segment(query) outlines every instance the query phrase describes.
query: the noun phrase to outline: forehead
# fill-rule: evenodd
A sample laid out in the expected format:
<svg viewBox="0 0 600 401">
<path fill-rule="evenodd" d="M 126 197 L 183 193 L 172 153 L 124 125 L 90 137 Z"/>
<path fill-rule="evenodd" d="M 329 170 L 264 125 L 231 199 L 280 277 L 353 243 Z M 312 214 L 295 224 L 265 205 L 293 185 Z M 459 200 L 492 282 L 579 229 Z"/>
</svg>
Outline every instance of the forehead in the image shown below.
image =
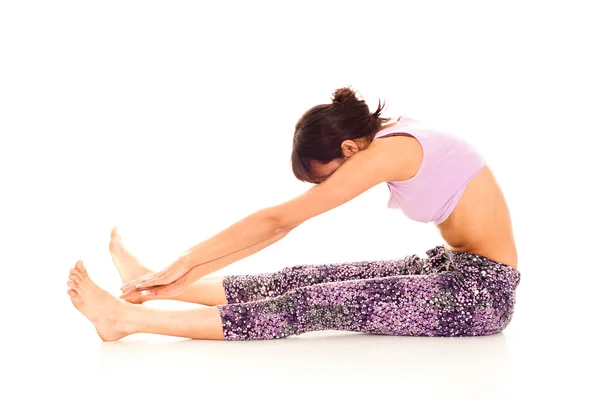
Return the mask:
<svg viewBox="0 0 600 401">
<path fill-rule="evenodd" d="M 328 163 L 324 163 L 317 161 L 313 160 L 312 159 L 311 164 L 312 171 L 316 173 L 321 172 L 328 172 L 338 167 L 340 163 L 336 160 L 334 160 Z"/>
<path fill-rule="evenodd" d="M 338 160 L 334 160 L 328 163 L 324 163 L 312 160 L 311 165 L 312 173 L 317 177 L 319 177 L 319 182 L 325 179 L 329 176 L 336 171 L 340 164 Z"/>
</svg>

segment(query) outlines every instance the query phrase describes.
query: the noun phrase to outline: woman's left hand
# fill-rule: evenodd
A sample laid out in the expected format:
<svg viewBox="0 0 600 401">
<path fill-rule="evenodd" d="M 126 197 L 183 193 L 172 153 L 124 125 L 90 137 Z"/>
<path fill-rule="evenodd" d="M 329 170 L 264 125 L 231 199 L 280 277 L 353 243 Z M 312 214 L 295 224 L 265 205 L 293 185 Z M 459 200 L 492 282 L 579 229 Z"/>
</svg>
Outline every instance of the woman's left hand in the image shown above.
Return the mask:
<svg viewBox="0 0 600 401">
<path fill-rule="evenodd" d="M 134 291 L 150 290 L 154 287 L 165 287 L 178 281 L 190 271 L 192 267 L 187 259 L 185 255 L 178 259 L 169 266 L 160 272 L 152 273 L 124 283 L 121 287 L 123 295 L 130 293 Z M 177 285 L 184 285 L 188 282 L 184 280 Z"/>
</svg>

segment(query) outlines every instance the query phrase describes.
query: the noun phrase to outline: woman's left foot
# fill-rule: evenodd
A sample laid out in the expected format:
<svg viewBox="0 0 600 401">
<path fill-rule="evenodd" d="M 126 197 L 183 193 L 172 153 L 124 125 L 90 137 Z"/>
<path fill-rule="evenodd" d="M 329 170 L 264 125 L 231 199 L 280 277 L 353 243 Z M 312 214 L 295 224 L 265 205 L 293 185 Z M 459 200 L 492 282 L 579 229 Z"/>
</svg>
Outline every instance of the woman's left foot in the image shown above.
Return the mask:
<svg viewBox="0 0 600 401">
<path fill-rule="evenodd" d="M 116 227 L 111 230 L 111 236 L 109 245 L 109 249 L 114 263 L 119 273 L 121 279 L 123 283 L 143 276 L 154 272 L 146 267 L 132 254 L 126 249 L 122 243 Z M 140 292 L 136 292 L 127 295 L 121 298 L 128 302 L 136 304 L 140 304 L 146 301 L 146 297 L 143 297 Z"/>
<path fill-rule="evenodd" d="M 130 311 L 127 309 L 134 307 L 121 302 L 99 287 L 90 279 L 82 262 L 78 261 L 76 265 L 70 272 L 69 279 L 67 283 L 69 287 L 68 293 L 71 298 L 73 304 L 95 327 L 98 334 L 103 341 L 114 341 L 134 333 L 133 326 L 127 320 Z"/>
</svg>

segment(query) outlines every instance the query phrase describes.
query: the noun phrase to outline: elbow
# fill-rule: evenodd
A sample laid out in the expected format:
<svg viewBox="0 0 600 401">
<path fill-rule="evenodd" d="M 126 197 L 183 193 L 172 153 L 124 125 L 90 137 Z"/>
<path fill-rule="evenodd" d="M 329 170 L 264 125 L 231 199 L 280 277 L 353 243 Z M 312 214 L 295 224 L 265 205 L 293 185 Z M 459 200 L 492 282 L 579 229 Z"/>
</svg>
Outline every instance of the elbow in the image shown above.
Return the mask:
<svg viewBox="0 0 600 401">
<path fill-rule="evenodd" d="M 284 216 L 277 212 L 275 208 L 264 209 L 263 219 L 269 227 L 273 235 L 280 236 L 284 236 L 288 234 L 292 229 L 299 224 L 291 225 Z"/>
</svg>

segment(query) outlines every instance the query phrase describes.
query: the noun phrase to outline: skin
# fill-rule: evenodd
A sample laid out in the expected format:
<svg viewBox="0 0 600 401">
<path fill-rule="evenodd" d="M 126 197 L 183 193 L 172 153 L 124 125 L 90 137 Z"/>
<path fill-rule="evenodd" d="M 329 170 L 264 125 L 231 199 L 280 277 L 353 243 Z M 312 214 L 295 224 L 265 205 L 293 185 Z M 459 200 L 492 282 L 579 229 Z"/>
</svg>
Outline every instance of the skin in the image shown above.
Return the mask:
<svg viewBox="0 0 600 401">
<path fill-rule="evenodd" d="M 446 243 L 446 248 L 456 251 L 470 252 L 478 254 L 508 265 L 517 268 L 518 260 L 509 210 L 502 192 L 496 180 L 489 167 L 485 167 L 474 179 L 470 181 L 458 204 L 452 213 L 443 223 L 436 226 Z M 391 151 L 397 154 L 403 165 L 395 172 L 393 181 L 400 181 L 412 178 L 418 171 L 423 158 L 422 149 L 418 141 L 412 137 L 404 136 L 394 136 L 379 139 L 373 142 L 385 142 L 386 148 L 381 150 L 385 152 Z M 326 164 L 313 163 L 312 167 L 316 174 L 326 177 L 333 173 L 344 163 L 345 159 L 339 159 Z M 360 150 L 364 149 L 367 141 L 363 139 L 357 143 Z M 351 144 L 347 144 L 349 149 L 353 149 Z M 392 127 L 395 123 L 385 127 Z"/>
<path fill-rule="evenodd" d="M 347 202 L 380 183 L 410 179 L 416 174 L 422 162 L 423 152 L 419 142 L 410 136 L 391 136 L 370 141 L 367 137 L 344 141 L 341 145 L 343 157 L 325 164 L 312 162 L 313 171 L 320 177 L 319 183 L 301 195 L 282 204 L 255 212 L 207 240 L 191 248 L 162 272 L 151 272 L 123 247 L 115 229 L 111 235 L 110 250 L 123 282 L 121 299 L 116 299 L 97 286 L 89 277 L 81 261 L 70 271 L 68 283 L 70 296 L 75 307 L 94 324 L 100 337 L 105 341 L 116 340 L 130 334 L 143 332 L 201 339 L 223 339 L 220 315 L 215 305 L 226 303 L 222 278 L 201 278 L 226 266 L 261 250 L 286 236 L 291 230 L 310 219 Z M 452 214 L 437 227 L 449 250 L 476 253 L 516 268 L 518 263 L 509 210 L 501 190 L 490 169 L 486 167 L 470 182 Z M 214 306 L 197 310 L 177 311 L 154 310 L 137 304 L 152 299 L 172 299 Z M 381 128 L 391 127 L 394 123 Z"/>
<path fill-rule="evenodd" d="M 139 304 L 152 299 L 168 299 L 211 306 L 227 303 L 223 286 L 223 277 L 212 277 L 210 278 L 203 278 L 187 286 L 185 290 L 179 295 L 172 297 L 152 297 L 142 296 L 140 292 L 131 293 L 122 297 L 122 299 L 130 303 Z M 112 229 L 109 248 L 113 261 L 120 275 L 122 283 L 150 274 L 155 273 L 148 268 L 129 251 L 124 246 L 116 229 Z M 223 266 L 229 263 L 226 257 L 212 263 L 218 263 Z"/>
</svg>

